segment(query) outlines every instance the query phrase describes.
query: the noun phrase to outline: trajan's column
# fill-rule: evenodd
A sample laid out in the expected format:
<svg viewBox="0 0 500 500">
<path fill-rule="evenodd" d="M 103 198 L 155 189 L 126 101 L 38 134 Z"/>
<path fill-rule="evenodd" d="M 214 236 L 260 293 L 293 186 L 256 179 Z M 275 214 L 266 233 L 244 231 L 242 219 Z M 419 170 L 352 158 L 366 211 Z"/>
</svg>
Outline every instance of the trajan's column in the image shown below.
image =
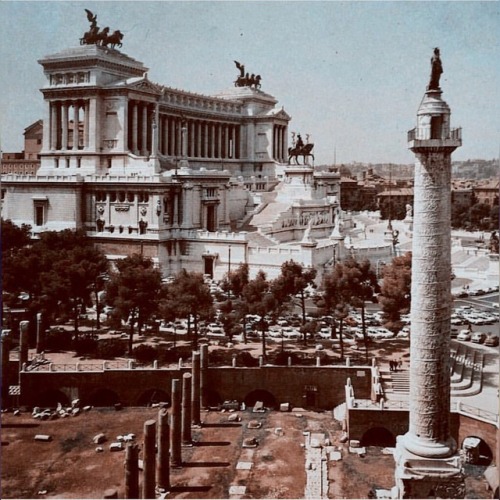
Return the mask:
<svg viewBox="0 0 500 500">
<path fill-rule="evenodd" d="M 396 484 L 394 496 L 398 498 L 464 498 L 465 492 L 463 471 L 456 444 L 450 433 L 449 421 L 450 407 L 450 361 L 451 271 L 451 235 L 450 224 L 451 190 L 451 153 L 461 145 L 461 129 L 450 129 L 450 107 L 441 99 L 442 92 L 439 86 L 439 80 L 443 71 L 439 51 L 436 47 L 432 58 L 430 81 L 417 114 L 417 127 L 408 133 L 409 147 L 416 155 L 414 183 L 414 212 L 411 302 L 410 395 L 409 432 L 398 437 L 395 456 L 396 464 Z"/>
</svg>

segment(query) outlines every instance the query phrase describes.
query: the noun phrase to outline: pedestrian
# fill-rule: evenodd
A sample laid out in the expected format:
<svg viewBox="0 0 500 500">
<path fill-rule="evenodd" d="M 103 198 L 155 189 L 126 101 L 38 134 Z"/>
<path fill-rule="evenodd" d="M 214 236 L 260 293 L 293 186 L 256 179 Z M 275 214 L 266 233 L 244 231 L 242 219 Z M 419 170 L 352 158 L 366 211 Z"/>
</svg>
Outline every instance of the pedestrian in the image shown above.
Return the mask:
<svg viewBox="0 0 500 500">
<path fill-rule="evenodd" d="M 394 367 L 393 360 L 391 360 L 389 361 L 390 371 L 394 371 Z"/>
<path fill-rule="evenodd" d="M 401 369 L 402 367 L 402 361 L 403 360 L 399 359 L 398 364 L 398 369 Z"/>
</svg>

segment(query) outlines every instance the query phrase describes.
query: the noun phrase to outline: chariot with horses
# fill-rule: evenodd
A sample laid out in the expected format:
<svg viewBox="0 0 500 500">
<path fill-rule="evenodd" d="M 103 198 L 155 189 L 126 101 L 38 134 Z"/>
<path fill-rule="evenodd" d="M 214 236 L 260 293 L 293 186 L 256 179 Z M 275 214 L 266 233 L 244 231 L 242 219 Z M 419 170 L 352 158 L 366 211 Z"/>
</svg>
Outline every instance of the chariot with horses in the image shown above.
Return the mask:
<svg viewBox="0 0 500 500">
<path fill-rule="evenodd" d="M 118 30 L 116 30 L 110 34 L 110 27 L 105 27 L 101 31 L 97 25 L 97 16 L 87 9 L 85 9 L 89 23 L 91 23 L 89 31 L 85 32 L 83 36 L 80 39 L 80 45 L 99 45 L 105 47 L 109 46 L 114 49 L 116 47 L 122 47 L 121 41 L 124 35 Z"/>
</svg>

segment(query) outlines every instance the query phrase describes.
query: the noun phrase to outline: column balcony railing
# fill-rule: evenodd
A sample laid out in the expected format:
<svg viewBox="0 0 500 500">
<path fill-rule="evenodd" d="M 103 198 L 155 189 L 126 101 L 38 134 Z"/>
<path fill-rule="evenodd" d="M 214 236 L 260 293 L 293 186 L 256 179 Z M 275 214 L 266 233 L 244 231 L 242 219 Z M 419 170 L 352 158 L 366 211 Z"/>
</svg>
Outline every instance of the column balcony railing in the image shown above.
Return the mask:
<svg viewBox="0 0 500 500">
<path fill-rule="evenodd" d="M 408 142 L 416 141 L 429 140 L 434 140 L 438 141 L 441 140 L 462 141 L 462 129 L 461 127 L 450 129 L 449 133 L 448 133 L 447 137 L 441 139 L 428 137 L 422 137 L 422 133 L 428 130 L 417 127 L 415 129 L 409 130 L 407 134 L 407 138 Z"/>
</svg>

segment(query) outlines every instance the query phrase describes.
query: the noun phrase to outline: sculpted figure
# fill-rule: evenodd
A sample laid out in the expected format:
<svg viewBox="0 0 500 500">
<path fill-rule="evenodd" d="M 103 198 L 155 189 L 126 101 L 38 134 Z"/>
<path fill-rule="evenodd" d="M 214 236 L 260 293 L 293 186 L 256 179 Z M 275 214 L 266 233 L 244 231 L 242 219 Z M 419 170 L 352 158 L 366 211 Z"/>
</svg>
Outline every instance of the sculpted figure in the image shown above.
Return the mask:
<svg viewBox="0 0 500 500">
<path fill-rule="evenodd" d="M 434 54 L 431 59 L 431 72 L 429 84 L 426 90 L 440 90 L 439 83 L 440 77 L 443 72 L 443 69 L 440 57 L 440 53 L 439 48 L 436 47 L 434 50 Z"/>
</svg>

